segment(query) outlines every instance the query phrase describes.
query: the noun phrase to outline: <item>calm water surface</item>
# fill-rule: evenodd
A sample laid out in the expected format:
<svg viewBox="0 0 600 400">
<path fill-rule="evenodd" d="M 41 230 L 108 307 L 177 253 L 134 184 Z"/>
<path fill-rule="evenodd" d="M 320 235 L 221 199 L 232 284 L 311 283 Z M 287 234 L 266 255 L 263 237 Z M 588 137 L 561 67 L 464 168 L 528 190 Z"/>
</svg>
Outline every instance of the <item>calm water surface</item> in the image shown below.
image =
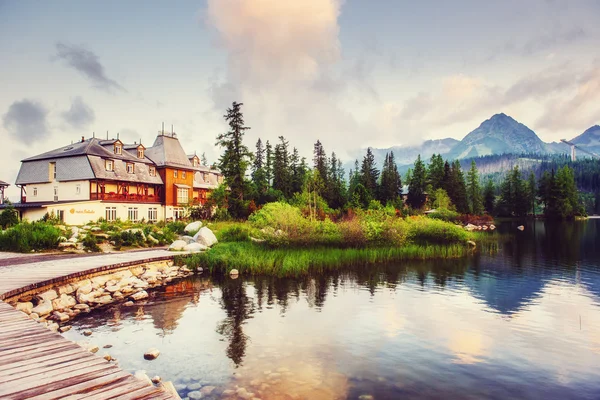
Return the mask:
<svg viewBox="0 0 600 400">
<path fill-rule="evenodd" d="M 74 340 L 91 340 L 94 344 L 114 346 L 100 351 L 116 357 L 123 368 L 130 371 L 142 370 L 172 381 L 183 398 L 201 385 L 217 387 L 207 398 L 218 398 L 223 390 L 244 387 L 261 399 L 355 399 L 368 394 L 377 399 L 414 398 L 463 398 L 600 399 L 600 219 L 584 222 L 556 225 L 540 222 L 527 224 L 524 233 L 509 223 L 499 227 L 513 237 L 501 240 L 493 254 L 480 254 L 469 259 L 447 262 L 405 263 L 375 268 L 344 270 L 296 279 L 201 277 L 183 280 L 154 292 L 149 303 L 129 308 L 117 306 L 80 318 L 65 336 Z M 155 361 L 144 361 L 143 352 L 153 346 L 162 352 Z M 93 335 L 86 339 L 80 332 L 92 328 Z"/>
</svg>

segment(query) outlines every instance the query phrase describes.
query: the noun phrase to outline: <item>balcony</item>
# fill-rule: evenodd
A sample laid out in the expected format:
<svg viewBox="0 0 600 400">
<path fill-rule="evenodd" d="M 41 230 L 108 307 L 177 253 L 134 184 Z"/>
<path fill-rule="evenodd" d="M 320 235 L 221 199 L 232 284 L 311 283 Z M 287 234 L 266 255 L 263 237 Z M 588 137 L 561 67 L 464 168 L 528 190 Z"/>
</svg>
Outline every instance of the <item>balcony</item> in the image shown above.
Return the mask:
<svg viewBox="0 0 600 400">
<path fill-rule="evenodd" d="M 112 192 L 108 193 L 90 193 L 90 200 L 97 200 L 110 201 L 121 202 L 144 203 L 160 203 L 160 196 L 156 195 L 128 194 L 119 194 Z"/>
</svg>

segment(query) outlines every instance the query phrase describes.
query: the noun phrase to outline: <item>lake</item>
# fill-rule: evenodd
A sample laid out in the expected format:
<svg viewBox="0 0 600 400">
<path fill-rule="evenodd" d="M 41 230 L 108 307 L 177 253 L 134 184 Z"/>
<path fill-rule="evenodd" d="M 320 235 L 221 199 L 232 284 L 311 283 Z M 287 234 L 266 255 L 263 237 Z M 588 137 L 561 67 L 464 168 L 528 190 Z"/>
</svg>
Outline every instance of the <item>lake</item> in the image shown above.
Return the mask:
<svg viewBox="0 0 600 400">
<path fill-rule="evenodd" d="M 100 346 L 100 354 L 107 353 L 118 359 L 119 365 L 128 371 L 145 370 L 150 377 L 157 375 L 174 383 L 182 398 L 221 398 L 223 391 L 242 389 L 243 397 L 264 399 L 334 399 L 457 398 L 600 399 L 600 219 L 558 224 L 539 221 L 526 223 L 524 232 L 516 230 L 517 223 L 500 224 L 498 231 L 506 233 L 493 247 L 464 260 L 404 263 L 361 269 L 347 269 L 297 278 L 245 277 L 240 278 L 196 276 L 153 291 L 149 303 L 132 307 L 115 306 L 78 318 L 65 336 L 73 340 L 88 340 Z M 145 361 L 142 354 L 153 346 L 162 352 L 156 360 Z M 81 333 L 88 328 L 94 332 L 88 339 Z"/>
</svg>

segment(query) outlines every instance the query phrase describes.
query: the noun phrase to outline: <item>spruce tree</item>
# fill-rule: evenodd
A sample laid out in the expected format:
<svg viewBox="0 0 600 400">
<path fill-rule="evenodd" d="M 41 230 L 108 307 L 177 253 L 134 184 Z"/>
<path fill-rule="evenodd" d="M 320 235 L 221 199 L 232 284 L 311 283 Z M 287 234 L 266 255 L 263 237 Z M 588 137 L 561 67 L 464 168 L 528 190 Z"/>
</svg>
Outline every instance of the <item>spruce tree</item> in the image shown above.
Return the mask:
<svg viewBox="0 0 600 400">
<path fill-rule="evenodd" d="M 391 152 L 386 154 L 384 165 L 382 169 L 379 194 L 379 199 L 384 205 L 390 202 L 396 202 L 401 193 L 402 187 L 401 177 L 398 171 L 393 152 Z"/>
<path fill-rule="evenodd" d="M 273 156 L 272 147 L 269 141 L 267 140 L 265 147 L 265 175 L 267 182 L 267 186 L 271 188 L 273 177 Z"/>
<path fill-rule="evenodd" d="M 289 163 L 290 161 L 289 148 L 288 150 L 289 144 L 283 136 L 279 136 L 280 143 L 276 144 L 274 153 L 273 166 L 273 188 L 282 192 L 286 198 L 290 198 L 292 193 L 292 184 L 291 180 L 292 176 Z"/>
<path fill-rule="evenodd" d="M 445 183 L 446 187 L 445 188 L 453 204 L 454 204 L 458 213 L 465 214 L 470 212 L 467 194 L 467 190 L 463 173 L 459 161 L 455 160 L 450 167 L 449 172 L 449 178 Z"/>
<path fill-rule="evenodd" d="M 314 155 L 313 161 L 313 165 L 314 169 L 318 171 L 321 177 L 327 185 L 328 171 L 328 162 L 327 158 L 326 153 L 320 141 L 319 140 L 314 144 L 313 157 Z"/>
<path fill-rule="evenodd" d="M 265 149 L 260 138 L 259 138 L 256 144 L 256 148 L 255 155 L 252 167 L 252 180 L 256 188 L 258 195 L 260 203 L 261 202 L 260 197 L 264 195 L 268 189 L 268 185 L 265 168 Z"/>
<path fill-rule="evenodd" d="M 209 164 L 207 159 L 206 154 L 207 153 L 203 152 L 201 158 L 201 164 L 204 166 L 208 166 Z"/>
<path fill-rule="evenodd" d="M 217 145 L 225 149 L 219 160 L 219 168 L 224 176 L 225 182 L 230 187 L 230 194 L 228 203 L 230 215 L 238 218 L 245 216 L 246 212 L 244 209 L 244 192 L 246 184 L 245 177 L 246 171 L 253 155 L 243 143 L 243 137 L 246 130 L 251 129 L 244 125 L 243 113 L 241 111 L 242 103 L 233 102 L 231 107 L 224 116 L 229 125 L 229 131 L 217 136 Z"/>
<path fill-rule="evenodd" d="M 374 155 L 369 147 L 365 156 L 364 156 L 360 172 L 360 182 L 368 192 L 371 199 L 376 198 L 377 190 L 377 184 L 379 175 L 379 171 L 377 170 Z"/>
<path fill-rule="evenodd" d="M 426 179 L 426 171 L 425 166 L 419 154 L 416 161 L 415 161 L 410 182 L 408 184 L 408 194 L 407 201 L 408 205 L 414 209 L 419 209 L 423 207 L 426 201 L 426 196 L 425 189 L 427 184 Z"/>
<path fill-rule="evenodd" d="M 472 160 L 470 169 L 467 175 L 467 194 L 469 205 L 470 214 L 479 215 L 483 213 L 483 203 L 481 194 L 481 190 L 478 173 L 475 161 Z"/>
<path fill-rule="evenodd" d="M 529 204 L 528 209 L 535 217 L 536 199 L 537 185 L 536 183 L 535 174 L 532 170 L 529 175 L 527 184 L 528 204 Z"/>
<path fill-rule="evenodd" d="M 485 186 L 484 191 L 483 198 L 484 208 L 487 213 L 491 215 L 494 211 L 496 194 L 495 196 L 495 187 L 493 181 L 490 179 L 488 179 Z"/>
</svg>

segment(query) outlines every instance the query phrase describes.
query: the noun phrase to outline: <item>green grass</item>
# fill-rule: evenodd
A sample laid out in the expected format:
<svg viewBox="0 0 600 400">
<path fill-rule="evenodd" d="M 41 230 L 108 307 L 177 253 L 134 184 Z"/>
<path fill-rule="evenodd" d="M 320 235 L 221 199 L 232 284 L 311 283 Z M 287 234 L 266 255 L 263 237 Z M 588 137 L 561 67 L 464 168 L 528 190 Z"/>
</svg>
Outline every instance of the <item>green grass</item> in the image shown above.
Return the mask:
<svg viewBox="0 0 600 400">
<path fill-rule="evenodd" d="M 63 233 L 60 229 L 46 222 L 36 222 L 32 223 L 26 222 L 22 222 L 4 231 L 0 231 L 0 251 L 25 252 L 56 249 L 58 246 L 60 237 Z"/>
<path fill-rule="evenodd" d="M 309 249 L 291 248 L 279 248 L 275 249 L 249 242 L 230 242 L 216 244 L 209 252 L 176 257 L 176 263 L 180 265 L 184 264 L 193 269 L 200 267 L 211 272 L 227 273 L 232 269 L 237 269 L 240 273 L 257 275 L 264 274 L 279 276 L 295 276 L 305 274 L 310 271 L 315 272 L 347 266 L 364 266 L 408 260 L 443 259 L 464 257 L 472 251 L 465 245 L 460 244 L 444 245 L 427 245 L 409 244 L 399 247 L 345 248 L 318 247 Z"/>
</svg>

